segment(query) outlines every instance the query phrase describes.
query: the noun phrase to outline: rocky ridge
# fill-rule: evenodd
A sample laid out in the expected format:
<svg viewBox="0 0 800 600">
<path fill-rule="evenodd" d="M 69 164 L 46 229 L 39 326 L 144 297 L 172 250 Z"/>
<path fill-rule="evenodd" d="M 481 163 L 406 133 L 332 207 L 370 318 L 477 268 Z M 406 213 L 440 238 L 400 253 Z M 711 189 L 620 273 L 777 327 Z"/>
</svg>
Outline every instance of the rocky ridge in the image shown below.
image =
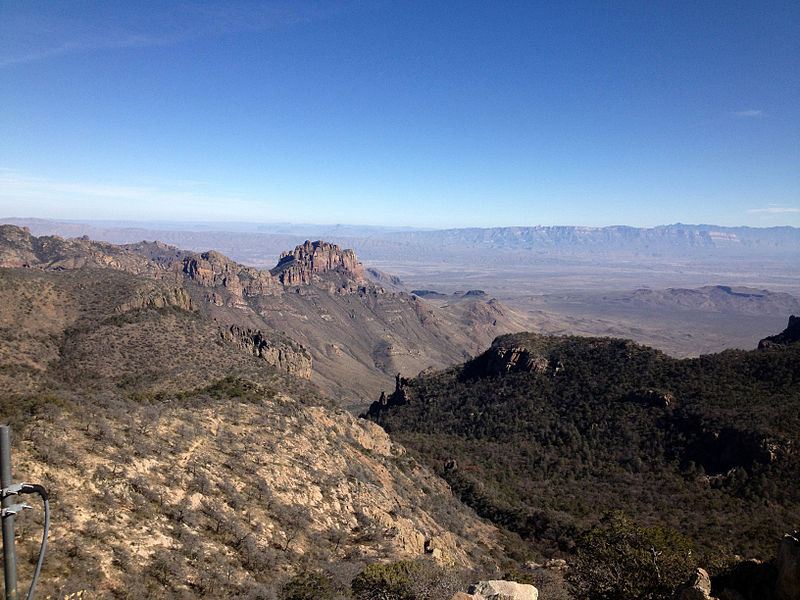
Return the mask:
<svg viewBox="0 0 800 600">
<path fill-rule="evenodd" d="M 354 252 L 325 242 L 307 242 L 284 254 L 276 266 L 268 271 L 242 265 L 215 251 L 189 253 L 155 241 L 119 246 L 82 239 L 66 240 L 54 237 L 35 237 L 23 228 L 4 226 L 0 231 L 0 266 L 52 271 L 85 266 L 125 271 L 139 276 L 173 282 L 184 287 L 195 311 L 218 322 L 221 337 L 291 373 L 307 373 L 309 365 L 306 354 L 311 356 L 311 379 L 344 405 L 360 405 L 390 386 L 395 371 L 418 372 L 431 366 L 439 368 L 466 359 L 499 333 L 524 328 L 525 319 L 487 296 L 467 296 L 468 300 L 437 308 L 406 292 L 391 293 L 365 278 L 365 271 Z M 258 340 L 232 334 L 233 330 L 257 332 Z M 291 349 L 303 346 L 304 354 Z"/>
<path fill-rule="evenodd" d="M 92 241 L 85 237 L 65 240 L 57 236 L 43 236 L 38 238 L 31 235 L 29 229 L 8 225 L 0 225 L 0 267 L 20 267 L 56 270 L 75 269 L 89 267 L 109 268 L 137 274 L 146 274 L 153 275 L 164 270 L 157 263 L 134 251 L 108 243 Z"/>
</svg>

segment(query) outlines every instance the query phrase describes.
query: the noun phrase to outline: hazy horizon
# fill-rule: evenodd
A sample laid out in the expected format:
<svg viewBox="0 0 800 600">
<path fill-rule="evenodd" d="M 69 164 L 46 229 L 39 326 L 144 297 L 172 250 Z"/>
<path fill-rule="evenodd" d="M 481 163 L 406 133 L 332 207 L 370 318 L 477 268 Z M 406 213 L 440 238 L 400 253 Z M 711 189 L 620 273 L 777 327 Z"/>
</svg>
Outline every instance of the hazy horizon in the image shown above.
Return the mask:
<svg viewBox="0 0 800 600">
<path fill-rule="evenodd" d="M 158 220 L 70 218 L 59 219 L 44 217 L 20 216 L 0 216 L 0 224 L 30 221 L 40 221 L 101 227 L 110 227 L 130 229 L 141 229 L 193 231 L 199 230 L 208 232 L 231 233 L 241 232 L 258 233 L 280 233 L 284 230 L 295 230 L 303 228 L 336 229 L 359 231 L 400 232 L 429 232 L 455 230 L 484 229 L 549 229 L 566 228 L 599 229 L 625 228 L 638 229 L 657 229 L 677 227 L 696 228 L 718 227 L 724 229 L 749 228 L 757 229 L 784 228 L 796 229 L 800 227 L 791 225 L 723 225 L 716 223 L 662 223 L 652 226 L 640 226 L 622 223 L 600 226 L 593 226 L 580 223 L 532 224 L 513 224 L 492 226 L 444 227 L 417 227 L 409 225 L 371 224 L 352 222 L 304 222 L 282 221 L 259 221 L 253 222 L 234 220 Z M 215 227 L 230 227 L 230 229 L 220 229 Z M 186 226 L 190 229 L 175 229 Z"/>
</svg>

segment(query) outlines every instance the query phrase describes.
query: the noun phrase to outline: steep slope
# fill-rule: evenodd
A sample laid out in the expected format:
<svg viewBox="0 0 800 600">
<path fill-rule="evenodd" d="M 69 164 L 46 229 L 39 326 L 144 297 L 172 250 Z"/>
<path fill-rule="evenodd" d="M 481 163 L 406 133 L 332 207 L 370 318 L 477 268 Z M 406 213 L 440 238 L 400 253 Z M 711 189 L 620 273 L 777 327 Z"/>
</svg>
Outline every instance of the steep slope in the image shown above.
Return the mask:
<svg viewBox="0 0 800 600">
<path fill-rule="evenodd" d="M 529 333 L 498 337 L 488 351 L 462 366 L 408 380 L 400 377 L 395 393 L 370 407 L 369 415 L 396 439 L 419 452 L 481 514 L 516 531 L 549 551 L 571 552 L 580 532 L 590 527 L 604 510 L 622 509 L 638 521 L 650 525 L 668 525 L 696 539 L 696 549 L 708 553 L 720 545 L 747 555 L 771 555 L 774 540 L 800 519 L 800 501 L 796 486 L 800 473 L 796 452 L 800 439 L 800 348 L 796 345 L 761 351 L 732 351 L 679 361 L 629 341 L 606 338 L 545 337 Z"/>
</svg>

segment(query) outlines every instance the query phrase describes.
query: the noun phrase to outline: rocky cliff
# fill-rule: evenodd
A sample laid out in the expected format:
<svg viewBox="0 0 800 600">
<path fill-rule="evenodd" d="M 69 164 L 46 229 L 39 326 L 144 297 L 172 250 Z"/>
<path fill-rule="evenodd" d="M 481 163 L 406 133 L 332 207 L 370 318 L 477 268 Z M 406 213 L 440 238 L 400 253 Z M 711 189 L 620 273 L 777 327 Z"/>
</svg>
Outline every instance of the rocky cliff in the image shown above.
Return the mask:
<svg viewBox="0 0 800 600">
<path fill-rule="evenodd" d="M 800 342 L 800 317 L 791 315 L 787 327 L 784 331 L 776 335 L 765 338 L 760 341 L 758 347 L 759 349 L 778 348 L 788 346 Z"/>
<path fill-rule="evenodd" d="M 351 250 L 342 250 L 336 245 L 320 241 L 313 242 L 307 241 L 302 245 L 297 246 L 293 251 L 281 253 L 279 262 L 271 272 L 285 285 L 289 286 L 310 284 L 314 279 L 328 273 L 337 273 L 355 281 L 362 281 L 365 277 L 364 266 L 357 261 L 355 253 Z"/>
<path fill-rule="evenodd" d="M 276 334 L 267 334 L 259 330 L 244 329 L 236 325 L 232 325 L 226 329 L 221 330 L 222 337 L 233 341 L 243 349 L 275 366 L 280 370 L 289 374 L 307 379 L 311 378 L 312 362 L 312 357 L 306 348 L 290 339 Z"/>
</svg>

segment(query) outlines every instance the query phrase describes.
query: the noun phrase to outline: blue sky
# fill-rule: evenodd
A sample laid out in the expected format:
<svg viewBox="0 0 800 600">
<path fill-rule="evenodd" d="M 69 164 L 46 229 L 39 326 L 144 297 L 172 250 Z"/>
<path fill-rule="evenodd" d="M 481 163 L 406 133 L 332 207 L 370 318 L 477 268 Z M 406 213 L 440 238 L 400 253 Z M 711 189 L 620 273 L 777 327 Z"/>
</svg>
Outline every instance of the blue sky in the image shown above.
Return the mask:
<svg viewBox="0 0 800 600">
<path fill-rule="evenodd" d="M 569 224 L 650 226 L 677 222 L 759 226 L 800 225 L 800 4 L 796 2 L 415 2 L 53 2 L 0 0 L 0 216 L 59 218 L 272 221 L 442 227 Z"/>
</svg>

